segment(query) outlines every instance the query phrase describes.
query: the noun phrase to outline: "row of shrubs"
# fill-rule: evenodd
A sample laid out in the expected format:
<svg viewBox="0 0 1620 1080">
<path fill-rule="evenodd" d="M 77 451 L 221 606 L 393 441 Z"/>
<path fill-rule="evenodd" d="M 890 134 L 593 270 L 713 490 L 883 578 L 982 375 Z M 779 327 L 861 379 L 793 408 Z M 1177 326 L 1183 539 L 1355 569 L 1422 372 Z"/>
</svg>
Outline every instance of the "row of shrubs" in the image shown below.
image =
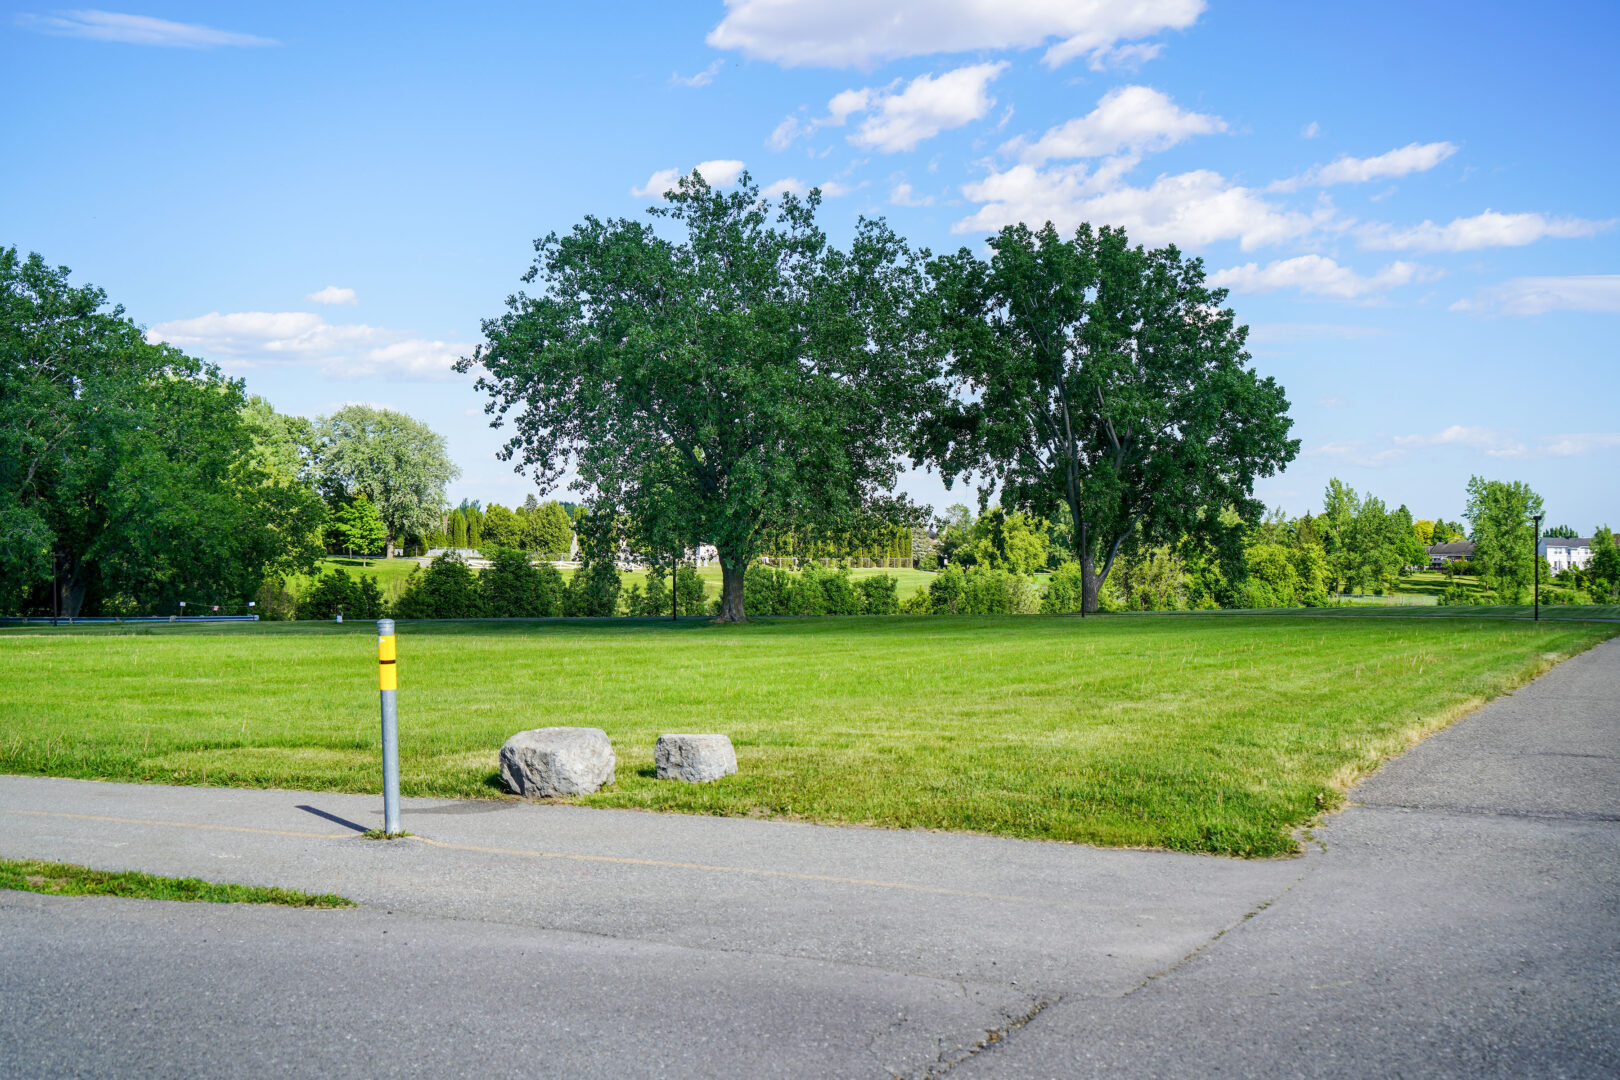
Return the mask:
<svg viewBox="0 0 1620 1080">
<path fill-rule="evenodd" d="M 479 575 L 453 556 L 440 556 L 425 569 L 414 570 L 391 612 L 375 579 L 334 569 L 319 578 L 295 606 L 298 619 L 329 620 L 341 612 L 348 618 L 373 619 L 389 615 L 409 619 L 510 617 L 667 616 L 672 601 L 667 575 L 660 567 L 649 571 L 646 589 L 638 584 L 625 588 L 611 563 L 587 565 L 568 578 L 550 565 L 534 565 L 523 552 L 498 548 L 490 553 L 490 567 Z M 1071 614 L 1081 611 L 1082 573 L 1077 563 L 1064 564 L 1051 575 L 1043 592 L 1033 579 L 996 568 L 949 566 L 909 597 L 899 598 L 896 577 L 885 574 L 854 579 L 848 567 L 826 568 L 812 563 L 797 573 L 758 564 L 747 569 L 745 579 L 746 607 L 752 615 Z M 720 601 L 706 598 L 704 581 L 695 569 L 682 567 L 676 575 L 675 600 L 681 615 L 716 614 Z M 1441 606 L 1501 603 L 1493 593 L 1472 590 L 1454 582 L 1437 599 Z M 1245 608 L 1293 607 L 1268 594 L 1264 582 L 1248 582 Z M 1574 604 L 1588 599 L 1572 590 L 1543 586 L 1542 604 Z M 1292 598 L 1308 607 L 1331 604 L 1326 593 Z M 1118 598 L 1107 593 L 1102 598 L 1104 610 L 1119 609 Z"/>
<path fill-rule="evenodd" d="M 437 557 L 427 568 L 414 571 L 391 611 L 375 579 L 334 569 L 319 577 L 295 606 L 296 619 L 329 620 L 341 612 L 346 618 L 373 619 L 389 615 L 406 619 L 636 615 L 659 616 L 670 613 L 671 600 L 668 576 L 660 567 L 649 571 L 647 586 L 623 587 L 617 569 L 606 563 L 587 565 L 568 578 L 549 565 L 534 565 L 523 552 L 501 549 L 490 552 L 490 566 L 479 574 L 451 555 Z M 755 615 L 1013 614 L 1079 610 L 1079 574 L 1059 571 L 1044 599 L 1034 580 L 997 569 L 949 567 L 926 586 L 902 601 L 895 576 L 884 574 L 855 579 L 848 567 L 826 568 L 811 563 L 798 573 L 756 564 L 745 571 L 746 610 Z M 676 602 L 680 615 L 714 614 L 720 602 L 706 599 L 704 581 L 694 569 L 682 567 L 675 577 Z"/>
</svg>

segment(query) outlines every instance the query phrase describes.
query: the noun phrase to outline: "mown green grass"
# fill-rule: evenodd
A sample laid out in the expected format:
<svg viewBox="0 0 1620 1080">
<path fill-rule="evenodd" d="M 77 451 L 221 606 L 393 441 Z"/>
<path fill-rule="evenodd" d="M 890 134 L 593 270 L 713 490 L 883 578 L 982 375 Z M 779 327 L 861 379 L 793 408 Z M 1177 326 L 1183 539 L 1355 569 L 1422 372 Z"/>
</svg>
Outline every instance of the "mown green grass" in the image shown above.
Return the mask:
<svg viewBox="0 0 1620 1080">
<path fill-rule="evenodd" d="M 115 896 L 127 898 L 201 902 L 267 904 L 298 907 L 342 908 L 355 906 L 351 900 L 332 894 L 314 895 L 287 889 L 213 883 L 194 878 L 171 878 L 136 872 L 104 871 L 76 865 L 30 860 L 0 859 L 0 889 L 70 896 Z"/>
<path fill-rule="evenodd" d="M 1337 804 L 1349 783 L 1462 712 L 1619 631 L 1617 625 L 1449 619 L 1416 626 L 1404 619 L 1169 615 L 1098 618 L 966 617 L 780 619 L 723 627 L 698 620 L 400 623 L 399 649 L 402 790 L 409 795 L 497 797 L 497 748 L 516 730 L 552 725 L 601 726 L 613 738 L 619 762 L 617 784 L 579 802 L 589 805 L 977 831 L 1011 836 L 1267 856 L 1295 851 L 1294 829 Z M 0 636 L 0 771 L 139 781 L 378 792 L 380 785 L 374 639 L 370 625 L 328 623 L 10 630 Z M 741 773 L 708 786 L 656 781 L 651 752 L 660 732 L 724 731 L 736 743 Z"/>
<path fill-rule="evenodd" d="M 1479 576 L 1473 575 L 1461 575 L 1451 576 L 1435 570 L 1423 570 L 1403 575 L 1397 581 L 1396 591 L 1400 593 L 1440 596 L 1453 584 L 1460 586 L 1470 595 L 1479 595 L 1488 591 Z"/>
<path fill-rule="evenodd" d="M 1309 618 L 1337 617 L 1446 619 L 1493 619 L 1530 620 L 1534 614 L 1533 605 L 1470 605 L 1462 606 L 1373 604 L 1361 605 L 1346 604 L 1313 609 L 1266 609 L 1265 614 L 1277 613 Z M 1593 604 L 1559 605 L 1541 604 L 1540 619 L 1544 622 L 1620 621 L 1620 605 L 1597 605 Z M 1157 613 L 1197 617 L 1223 617 L 1254 615 L 1258 609 L 1218 609 L 1193 612 Z M 1130 616 L 1136 613 L 1120 613 L 1111 617 Z"/>
</svg>

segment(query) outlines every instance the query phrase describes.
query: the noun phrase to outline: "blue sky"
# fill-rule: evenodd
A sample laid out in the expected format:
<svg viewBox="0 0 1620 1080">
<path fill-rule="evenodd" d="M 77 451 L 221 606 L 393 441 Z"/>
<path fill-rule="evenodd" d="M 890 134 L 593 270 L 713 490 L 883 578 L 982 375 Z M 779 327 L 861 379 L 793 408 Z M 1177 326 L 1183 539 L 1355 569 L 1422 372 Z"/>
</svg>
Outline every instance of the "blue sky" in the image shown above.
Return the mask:
<svg viewBox="0 0 1620 1080">
<path fill-rule="evenodd" d="M 1620 525 L 1620 209 L 1617 205 L 1620 5 L 1334 4 L 1172 0 L 1085 4 L 1030 0 L 734 0 L 691 4 L 155 4 L 99 10 L 0 4 L 0 54 L 12 99 L 0 120 L 0 242 L 39 252 L 103 287 L 152 333 L 217 362 L 284 411 L 315 415 L 351 400 L 402 408 L 445 433 L 463 473 L 451 496 L 519 503 L 532 486 L 499 461 L 472 380 L 447 371 L 519 284 L 535 238 L 591 215 L 637 216 L 674 171 L 706 163 L 710 181 L 727 182 L 742 162 L 762 185 L 824 186 L 824 224 L 844 239 L 860 214 L 885 216 L 915 243 L 937 250 L 980 245 L 990 229 L 1015 220 L 1124 224 L 1137 242 L 1174 243 L 1203 258 L 1252 332 L 1256 365 L 1288 388 L 1303 455 L 1259 493 L 1293 513 L 1316 508 L 1330 475 L 1429 517 L 1459 518 L 1470 474 L 1529 481 L 1556 522 Z M 903 486 L 939 509 L 970 494 L 918 473 Z"/>
</svg>

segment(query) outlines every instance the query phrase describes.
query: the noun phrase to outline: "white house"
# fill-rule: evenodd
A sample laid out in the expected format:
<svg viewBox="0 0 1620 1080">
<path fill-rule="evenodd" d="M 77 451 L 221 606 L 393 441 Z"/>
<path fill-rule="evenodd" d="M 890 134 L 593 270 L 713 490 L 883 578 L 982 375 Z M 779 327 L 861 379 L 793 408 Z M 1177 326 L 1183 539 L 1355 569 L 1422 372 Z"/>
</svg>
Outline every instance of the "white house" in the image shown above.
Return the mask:
<svg viewBox="0 0 1620 1080">
<path fill-rule="evenodd" d="M 1592 556 L 1591 538 L 1542 537 L 1538 546 L 1538 553 L 1546 560 L 1555 575 L 1569 568 L 1583 568 Z"/>
</svg>

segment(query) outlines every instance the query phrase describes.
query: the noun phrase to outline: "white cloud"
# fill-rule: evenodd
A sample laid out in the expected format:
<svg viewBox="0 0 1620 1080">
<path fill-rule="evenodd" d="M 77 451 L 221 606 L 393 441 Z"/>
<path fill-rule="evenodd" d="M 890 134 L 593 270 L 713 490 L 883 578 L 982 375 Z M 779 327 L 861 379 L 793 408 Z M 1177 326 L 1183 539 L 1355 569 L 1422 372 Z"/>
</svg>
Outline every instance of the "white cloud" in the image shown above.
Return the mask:
<svg viewBox="0 0 1620 1080">
<path fill-rule="evenodd" d="M 833 179 L 829 179 L 817 185 L 825 198 L 836 198 L 848 195 L 865 186 L 865 182 L 853 185 Z"/>
<path fill-rule="evenodd" d="M 877 93 L 867 90 L 846 92 L 851 97 L 837 96 L 829 104 L 831 114 L 847 116 L 858 110 L 869 113 L 849 139 L 852 144 L 886 153 L 912 150 L 922 141 L 984 117 L 996 101 L 988 93 L 988 86 L 1008 65 L 1002 61 L 959 68 L 936 77 L 929 73 L 918 77 L 897 93 Z"/>
<path fill-rule="evenodd" d="M 1318 122 L 1313 120 L 1304 127 L 1301 132 L 1301 137 L 1305 139 L 1314 139 L 1320 134 L 1320 126 Z"/>
<path fill-rule="evenodd" d="M 985 116 L 996 101 L 988 93 L 988 86 L 1008 65 L 1003 62 L 967 66 L 935 76 L 931 73 L 916 77 L 901 90 L 899 79 L 887 87 L 847 89 L 829 99 L 826 116 L 806 119 L 790 114 L 773 130 L 766 143 L 774 150 L 784 150 L 798 139 L 826 127 L 843 127 L 853 115 L 867 113 L 858 130 L 849 136 L 849 143 L 887 153 L 911 150 L 922 141 Z"/>
<path fill-rule="evenodd" d="M 653 172 L 644 185 L 634 186 L 629 190 L 631 195 L 638 198 L 655 197 L 660 197 L 666 192 L 675 188 L 681 175 L 680 171 L 676 169 L 664 169 Z"/>
<path fill-rule="evenodd" d="M 785 150 L 798 138 L 814 130 L 813 124 L 806 124 L 797 117 L 790 114 L 782 120 L 767 138 L 766 145 L 774 150 Z"/>
<path fill-rule="evenodd" d="M 776 150 L 784 150 L 796 139 L 807 136 L 824 127 L 842 127 L 851 115 L 867 110 L 874 98 L 883 91 L 869 88 L 843 90 L 828 101 L 828 115 L 806 120 L 790 114 L 775 128 L 767 140 L 767 145 Z"/>
<path fill-rule="evenodd" d="M 1339 396 L 1338 395 L 1324 395 L 1318 399 L 1316 403 L 1317 407 L 1326 408 L 1341 408 L 1348 407 L 1349 403 L 1347 400 Z"/>
<path fill-rule="evenodd" d="M 1089 55 L 1088 66 L 1095 71 L 1104 71 L 1110 69 L 1124 69 L 1134 71 L 1142 64 L 1157 57 L 1162 51 L 1164 45 L 1157 43 L 1151 44 L 1139 43 L 1096 49 Z"/>
<path fill-rule="evenodd" d="M 1350 464 L 1371 467 L 1386 467 L 1425 452 L 1432 454 L 1448 449 L 1457 449 L 1499 460 L 1529 460 L 1590 455 L 1620 448 L 1620 433 L 1576 433 L 1539 436 L 1527 443 L 1512 431 L 1481 426 L 1453 425 L 1439 432 L 1379 437 L 1375 440 L 1355 439 L 1327 443 L 1307 450 L 1306 455 L 1340 460 Z"/>
<path fill-rule="evenodd" d="M 710 64 L 704 69 L 691 76 L 684 77 L 676 73 L 671 75 L 671 84 L 693 88 L 699 88 L 709 85 L 714 79 L 723 65 L 724 61 L 717 59 Z"/>
<path fill-rule="evenodd" d="M 1388 290 L 1430 276 L 1424 267 L 1398 260 L 1371 276 L 1363 276 L 1325 256 L 1309 254 L 1272 262 L 1263 267 L 1253 262 L 1215 272 L 1209 276 L 1209 284 L 1229 288 L 1238 293 L 1261 293 L 1294 288 L 1308 295 L 1353 299 Z"/>
<path fill-rule="evenodd" d="M 1053 159 L 1091 158 L 1125 152 L 1135 155 L 1164 151 L 1188 137 L 1225 131 L 1228 127 L 1222 118 L 1181 109 L 1164 93 L 1144 86 L 1127 86 L 1108 91 L 1092 112 L 1049 129 L 1038 141 L 1027 145 L 1020 137 L 1003 145 L 1002 150 L 1034 165 Z"/>
<path fill-rule="evenodd" d="M 1363 247 L 1378 250 L 1442 251 L 1457 252 L 1487 248 L 1524 246 L 1545 238 L 1576 238 L 1592 236 L 1613 226 L 1616 221 L 1569 218 L 1550 218 L 1538 213 L 1505 214 L 1488 210 L 1476 216 L 1456 219 L 1442 226 L 1427 220 L 1416 226 L 1400 227 L 1383 224 L 1368 225 L 1357 231 Z"/>
<path fill-rule="evenodd" d="M 735 50 L 785 66 L 871 67 L 886 60 L 931 54 L 1030 48 L 1056 40 L 1045 53 L 1045 63 L 1054 67 L 1083 54 L 1102 64 L 1118 55 L 1117 46 L 1192 25 L 1205 8 L 1205 0 L 726 0 L 727 13 L 706 39 L 711 47 Z"/>
<path fill-rule="evenodd" d="M 1080 164 L 1042 169 L 1024 163 L 962 186 L 968 200 L 983 204 L 976 213 L 952 225 L 955 233 L 994 231 L 1008 224 L 1024 222 L 1036 227 L 1049 219 L 1061 230 L 1071 230 L 1082 222 L 1124 227 L 1133 241 L 1158 246 L 1169 242 L 1194 247 L 1235 238 L 1246 251 L 1299 237 L 1331 223 L 1335 215 L 1330 207 L 1320 207 L 1310 215 L 1277 207 L 1252 189 L 1230 184 L 1220 175 L 1207 169 L 1160 177 L 1149 187 L 1115 186 L 1119 176 L 1106 165 L 1093 174 Z"/>
<path fill-rule="evenodd" d="M 279 364 L 312 366 L 333 377 L 436 378 L 449 377 L 456 358 L 472 353 L 471 345 L 419 338 L 408 333 L 362 324 L 330 324 L 319 314 L 304 312 L 248 312 L 215 314 L 157 324 L 145 333 L 150 342 L 164 341 L 217 363 L 232 371 Z"/>
<path fill-rule="evenodd" d="M 889 201 L 895 205 L 910 207 L 920 207 L 933 205 L 934 199 L 933 195 L 918 196 L 910 183 L 902 182 L 895 185 L 890 194 Z"/>
<path fill-rule="evenodd" d="M 1512 279 L 1484 290 L 1473 298 L 1457 301 L 1450 310 L 1476 312 L 1487 315 L 1532 316 L 1552 311 L 1571 311 L 1620 314 L 1620 274 L 1610 275 L 1582 275 L 1558 277 L 1523 277 Z"/>
<path fill-rule="evenodd" d="M 1290 191 L 1309 186 L 1322 187 L 1397 178 L 1433 168 L 1454 154 L 1459 148 L 1450 142 L 1414 143 L 1373 157 L 1361 158 L 1342 156 L 1327 165 L 1317 165 L 1300 176 L 1272 183 L 1271 190 Z M 1312 132 L 1313 124 L 1306 132 Z"/>
<path fill-rule="evenodd" d="M 787 193 L 802 196 L 808 193 L 809 187 L 802 181 L 793 177 L 788 177 L 777 181 L 761 189 L 762 197 L 776 199 Z"/>
<path fill-rule="evenodd" d="M 358 303 L 355 289 L 330 285 L 315 292 L 306 295 L 306 299 L 322 305 L 333 305 L 354 306 Z"/>
<path fill-rule="evenodd" d="M 727 186 L 736 181 L 745 168 L 745 163 L 739 160 L 722 159 L 701 162 L 694 168 L 712 188 Z M 679 179 L 685 174 L 675 169 L 663 169 L 653 173 L 645 184 L 630 188 L 631 195 L 639 198 L 660 197 L 666 192 L 677 188 Z"/>
<path fill-rule="evenodd" d="M 275 40 L 254 35 L 221 30 L 199 24 L 181 23 L 144 16 L 93 10 L 68 10 L 53 15 L 21 14 L 16 19 L 18 26 L 45 33 L 101 41 L 154 46 L 204 49 L 219 46 L 254 47 L 279 45 Z"/>
<path fill-rule="evenodd" d="M 1620 449 L 1620 433 L 1575 433 L 1544 438 L 1541 450 L 1543 455 L 1551 457 L 1580 456 L 1610 450 Z"/>
</svg>

